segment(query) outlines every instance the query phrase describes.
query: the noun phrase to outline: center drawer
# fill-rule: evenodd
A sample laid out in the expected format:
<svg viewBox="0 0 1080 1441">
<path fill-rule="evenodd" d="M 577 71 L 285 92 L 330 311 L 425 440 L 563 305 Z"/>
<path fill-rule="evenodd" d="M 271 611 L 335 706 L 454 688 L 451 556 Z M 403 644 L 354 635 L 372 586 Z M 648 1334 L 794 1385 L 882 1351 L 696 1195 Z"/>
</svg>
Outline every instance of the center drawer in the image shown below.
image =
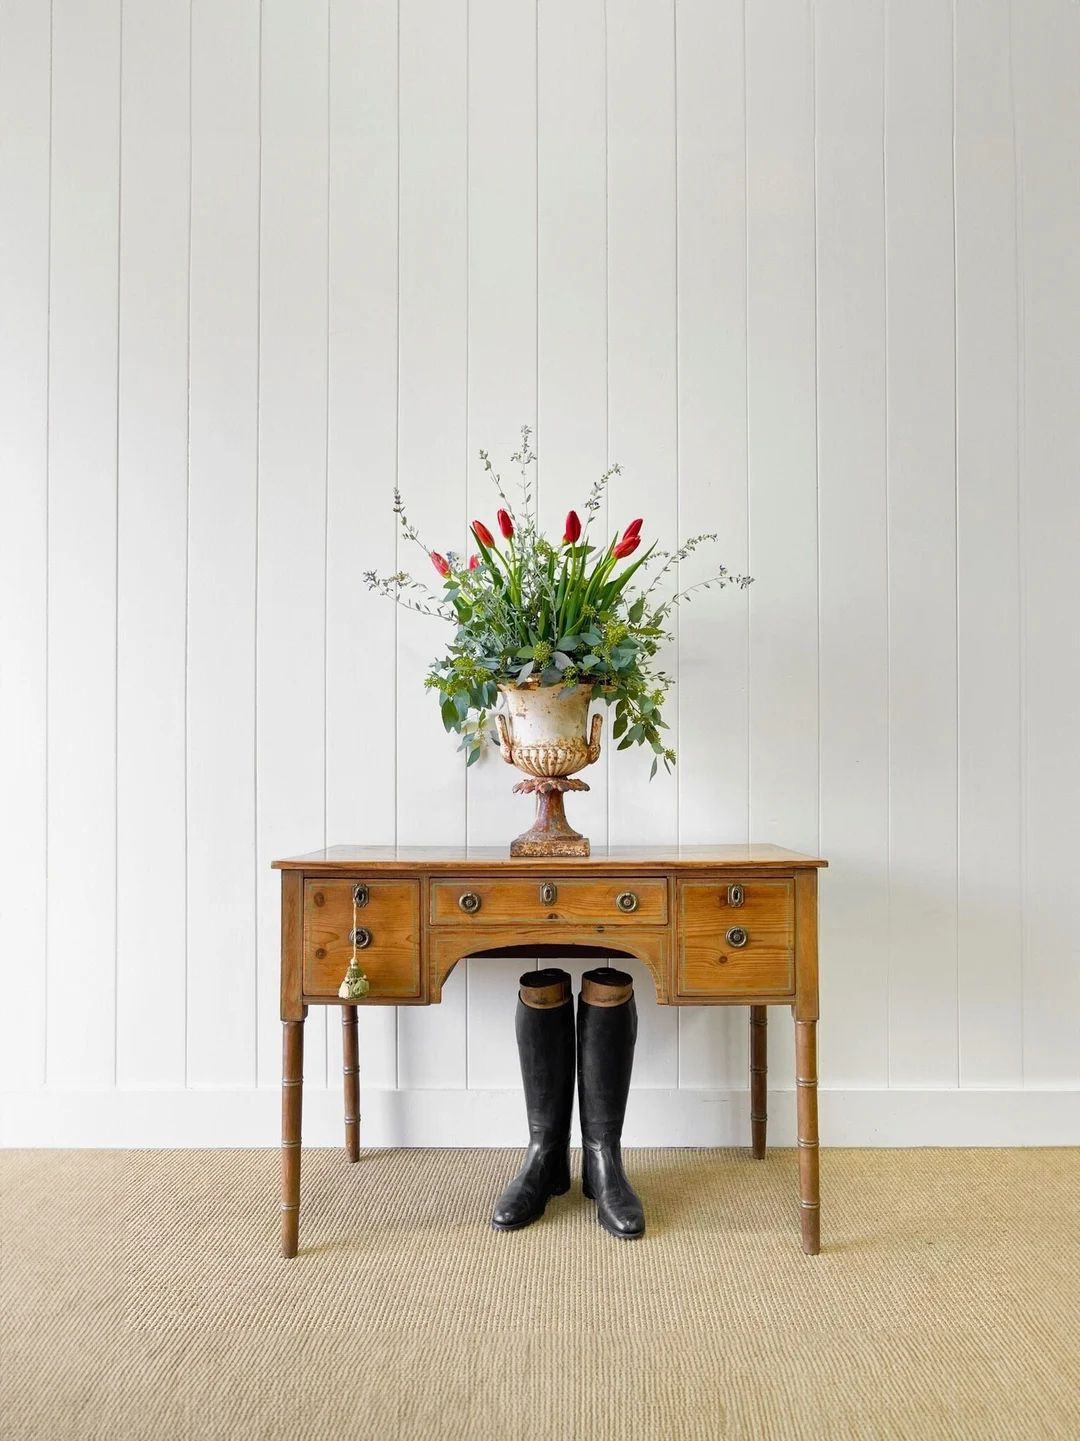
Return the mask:
<svg viewBox="0 0 1080 1441">
<path fill-rule="evenodd" d="M 502 924 L 577 922 L 607 925 L 631 924 L 664 925 L 668 918 L 667 880 L 663 878 L 586 878 L 554 876 L 467 877 L 433 880 L 430 886 L 430 921 L 431 925 Z"/>
</svg>

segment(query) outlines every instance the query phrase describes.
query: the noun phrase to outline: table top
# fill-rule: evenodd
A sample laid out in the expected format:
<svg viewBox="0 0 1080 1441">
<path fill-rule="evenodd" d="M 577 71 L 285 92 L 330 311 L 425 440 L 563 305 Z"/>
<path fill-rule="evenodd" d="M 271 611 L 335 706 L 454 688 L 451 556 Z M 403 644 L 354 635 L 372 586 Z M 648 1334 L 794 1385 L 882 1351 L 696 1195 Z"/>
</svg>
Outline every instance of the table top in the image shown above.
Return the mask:
<svg viewBox="0 0 1080 1441">
<path fill-rule="evenodd" d="M 353 872 L 360 866 L 367 872 L 459 871 L 464 869 L 481 872 L 502 871 L 513 873 L 592 871 L 692 870 L 745 869 L 786 871 L 826 867 L 825 860 L 767 844 L 703 846 L 594 847 L 590 858 L 509 857 L 506 847 L 429 847 L 336 845 L 299 856 L 272 861 L 273 869 Z"/>
</svg>

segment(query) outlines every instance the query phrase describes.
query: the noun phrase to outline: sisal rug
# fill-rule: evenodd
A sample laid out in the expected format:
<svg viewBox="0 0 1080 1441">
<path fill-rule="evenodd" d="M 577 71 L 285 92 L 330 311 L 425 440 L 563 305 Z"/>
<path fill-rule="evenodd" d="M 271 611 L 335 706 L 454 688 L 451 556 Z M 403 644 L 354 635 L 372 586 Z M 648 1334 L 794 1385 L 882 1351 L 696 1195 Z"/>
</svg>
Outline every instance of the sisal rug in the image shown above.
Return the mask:
<svg viewBox="0 0 1080 1441">
<path fill-rule="evenodd" d="M 759 1164 L 740 1151 L 642 1150 L 628 1164 L 647 1208 L 648 1236 L 630 1244 L 605 1235 L 578 1189 L 552 1203 L 544 1220 L 519 1234 L 492 1233 L 486 1213 L 518 1155 L 498 1150 L 369 1151 L 351 1168 L 339 1151 L 305 1151 L 300 1257 L 287 1263 L 276 1254 L 276 1153 L 264 1151 L 0 1152 L 0 1435 L 7 1441 L 127 1441 L 136 1438 L 314 1441 L 318 1438 L 505 1441 L 1015 1441 L 1080 1439 L 1080 1150 L 824 1151 L 822 1256 L 807 1259 L 798 1250 L 793 1153 L 777 1150 Z"/>
</svg>

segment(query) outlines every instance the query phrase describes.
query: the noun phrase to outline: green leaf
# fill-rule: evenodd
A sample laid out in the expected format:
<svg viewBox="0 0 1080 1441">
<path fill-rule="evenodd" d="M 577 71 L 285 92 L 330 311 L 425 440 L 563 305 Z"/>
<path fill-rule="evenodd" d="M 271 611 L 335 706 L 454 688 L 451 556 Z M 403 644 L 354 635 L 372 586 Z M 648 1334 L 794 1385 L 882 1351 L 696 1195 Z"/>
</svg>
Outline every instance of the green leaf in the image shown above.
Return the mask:
<svg viewBox="0 0 1080 1441">
<path fill-rule="evenodd" d="M 528 679 L 532 674 L 535 668 L 535 662 L 532 659 L 519 670 L 517 678 L 518 682 L 522 683 Z"/>
<path fill-rule="evenodd" d="M 650 781 L 654 778 L 657 772 L 658 764 L 658 760 L 655 756 L 651 765 L 649 776 Z"/>
<path fill-rule="evenodd" d="M 440 707 L 445 731 L 450 732 L 457 729 L 459 724 L 458 710 L 452 697 L 444 697 Z"/>
<path fill-rule="evenodd" d="M 565 652 L 571 651 L 577 647 L 581 642 L 582 637 L 573 635 L 558 639 L 555 650 Z"/>
<path fill-rule="evenodd" d="M 479 759 L 481 752 L 481 747 L 477 744 L 469 753 L 466 762 L 466 766 L 467 768 L 473 764 Z"/>
<path fill-rule="evenodd" d="M 567 669 L 572 663 L 571 657 L 565 654 L 560 650 L 556 650 L 553 655 L 552 659 L 555 666 L 560 671 Z"/>
<path fill-rule="evenodd" d="M 515 652 L 516 658 L 524 660 L 533 659 L 535 655 L 535 645 L 531 646 L 523 647 Z"/>
<path fill-rule="evenodd" d="M 645 607 L 645 596 L 641 595 L 633 604 L 628 611 L 628 616 L 631 623 L 636 625 L 641 621 L 644 615 Z"/>
<path fill-rule="evenodd" d="M 617 740 L 626 731 L 628 722 L 625 713 L 617 714 L 612 730 L 612 737 Z"/>
</svg>

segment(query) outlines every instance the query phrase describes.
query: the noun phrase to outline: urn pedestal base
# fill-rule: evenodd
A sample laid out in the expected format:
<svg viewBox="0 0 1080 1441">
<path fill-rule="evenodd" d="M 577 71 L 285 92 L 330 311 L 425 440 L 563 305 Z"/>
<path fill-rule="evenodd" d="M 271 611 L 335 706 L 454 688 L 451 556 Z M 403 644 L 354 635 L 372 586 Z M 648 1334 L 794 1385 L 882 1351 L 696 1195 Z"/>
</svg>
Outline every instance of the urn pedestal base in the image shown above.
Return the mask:
<svg viewBox="0 0 1080 1441">
<path fill-rule="evenodd" d="M 513 787 L 514 794 L 536 794 L 536 817 L 532 827 L 510 843 L 510 857 L 528 856 L 549 857 L 588 857 L 590 853 L 590 841 L 571 827 L 565 817 L 563 794 L 567 791 L 586 791 L 590 788 L 585 782 L 569 777 L 530 777 Z"/>
</svg>

